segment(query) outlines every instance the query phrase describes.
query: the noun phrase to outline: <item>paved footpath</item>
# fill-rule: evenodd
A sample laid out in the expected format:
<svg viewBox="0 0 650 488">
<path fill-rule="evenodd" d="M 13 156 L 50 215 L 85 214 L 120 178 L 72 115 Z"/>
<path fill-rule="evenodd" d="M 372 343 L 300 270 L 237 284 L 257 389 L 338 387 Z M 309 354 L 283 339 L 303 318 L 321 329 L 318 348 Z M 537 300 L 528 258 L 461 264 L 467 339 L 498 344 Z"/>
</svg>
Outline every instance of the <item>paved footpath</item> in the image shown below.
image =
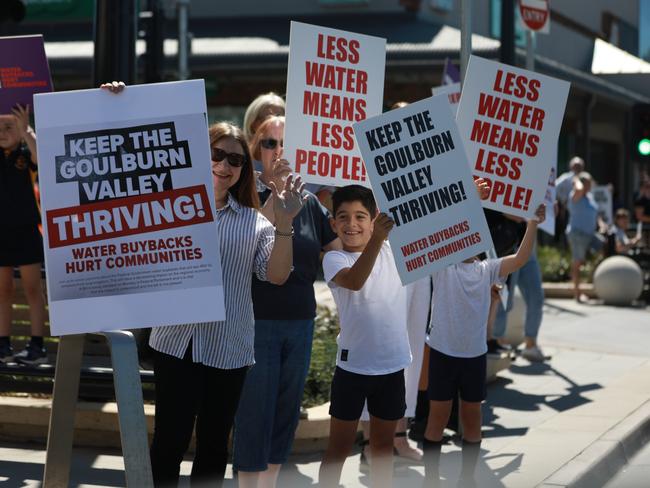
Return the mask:
<svg viewBox="0 0 650 488">
<path fill-rule="evenodd" d="M 484 425 L 483 460 L 477 470 L 480 487 L 533 487 L 541 484 L 617 424 L 650 402 L 650 308 L 622 308 L 576 304 L 570 300 L 547 300 L 540 341 L 553 359 L 546 364 L 531 364 L 520 358 L 488 388 L 488 400 L 484 406 Z M 83 448 L 76 449 L 71 486 L 101 487 L 124 486 L 123 463 L 118 451 Z M 14 445 L 0 443 L 0 487 L 39 486 L 44 462 L 43 446 L 26 444 Z M 319 454 L 294 456 L 282 472 L 278 487 L 315 486 L 320 458 Z M 447 486 L 454 486 L 460 467 L 460 450 L 456 444 L 444 446 L 441 472 Z M 345 464 L 342 483 L 346 487 L 369 487 L 369 478 L 359 471 L 359 455 L 357 451 Z M 401 488 L 422 487 L 423 467 L 415 465 L 398 467 L 394 483 Z M 647 448 L 645 455 L 639 454 L 639 468 L 633 462 L 627 471 L 649 473 Z M 191 466 L 189 460 L 183 463 L 181 486 L 189 486 L 188 476 Z M 627 483 L 624 472 L 607 487 L 639 486 Z M 228 470 L 226 487 L 235 487 L 232 474 Z"/>
</svg>

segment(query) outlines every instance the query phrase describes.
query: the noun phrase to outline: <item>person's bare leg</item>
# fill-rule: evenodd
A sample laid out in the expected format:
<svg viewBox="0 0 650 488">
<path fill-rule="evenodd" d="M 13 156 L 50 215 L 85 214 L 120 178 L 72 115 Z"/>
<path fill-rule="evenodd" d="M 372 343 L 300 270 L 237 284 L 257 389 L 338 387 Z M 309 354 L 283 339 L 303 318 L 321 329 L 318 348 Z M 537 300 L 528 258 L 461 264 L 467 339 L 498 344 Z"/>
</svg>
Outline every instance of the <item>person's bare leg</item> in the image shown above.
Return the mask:
<svg viewBox="0 0 650 488">
<path fill-rule="evenodd" d="M 239 488 L 258 488 L 258 484 L 260 472 L 249 472 L 239 471 L 237 475 L 238 483 Z"/>
<path fill-rule="evenodd" d="M 370 444 L 369 443 L 370 435 L 370 421 L 361 420 L 360 423 L 362 430 L 362 434 L 365 445 L 361 445 L 361 449 L 369 465 L 370 461 L 371 453 L 370 449 L 366 449 L 366 445 Z"/>
<path fill-rule="evenodd" d="M 330 430 L 328 446 L 319 469 L 319 481 L 318 485 L 322 488 L 335 488 L 338 486 L 343 465 L 346 459 L 350 453 L 356 436 L 358 424 L 358 420 L 348 421 L 337 419 L 332 417 L 330 421 Z"/>
<path fill-rule="evenodd" d="M 524 340 L 526 349 L 527 348 L 531 348 L 536 346 L 537 344 L 536 338 L 529 337 L 525 337 Z"/>
<path fill-rule="evenodd" d="M 463 427 L 462 461 L 461 478 L 467 480 L 473 480 L 476 466 L 480 452 L 482 416 L 481 409 L 481 402 L 468 402 L 461 400 L 460 407 L 460 414 Z"/>
<path fill-rule="evenodd" d="M 580 261 L 572 261 L 571 268 L 573 282 L 574 294 L 574 298 L 578 301 L 580 301 L 580 269 L 582 262 Z"/>
<path fill-rule="evenodd" d="M 0 336 L 7 337 L 11 335 L 11 328 L 12 306 L 14 293 L 13 272 L 12 267 L 0 267 Z"/>
<path fill-rule="evenodd" d="M 372 459 L 370 466 L 370 474 L 371 486 L 374 488 L 393 488 L 393 447 L 395 430 L 398 421 L 386 420 L 371 416 L 370 425 L 370 448 Z"/>
<path fill-rule="evenodd" d="M 422 359 L 422 363 L 418 388 L 419 391 L 427 391 L 428 387 L 429 379 L 429 360 L 430 348 L 425 345 L 424 347 L 424 351 Z"/>
<path fill-rule="evenodd" d="M 46 315 L 45 308 L 45 299 L 43 291 L 41 275 L 41 263 L 19 266 L 23 288 L 29 305 L 29 312 L 31 324 L 31 335 L 41 337 L 45 336 L 45 319 Z"/>
<path fill-rule="evenodd" d="M 413 448 L 410 444 L 406 435 L 401 436 L 397 436 L 398 433 L 406 433 L 407 427 L 407 418 L 402 418 L 397 422 L 396 431 L 396 435 L 394 439 L 394 446 L 399 456 L 410 459 L 414 461 L 421 461 L 422 457 L 422 453 L 419 449 Z"/>
<path fill-rule="evenodd" d="M 468 402 L 461 400 L 460 405 L 460 415 L 463 428 L 463 439 L 473 442 L 477 442 L 481 440 L 481 427 L 482 421 L 481 402 Z"/>
<path fill-rule="evenodd" d="M 429 415 L 425 432 L 425 439 L 432 441 L 441 441 L 443 436 L 444 430 L 448 423 L 452 408 L 453 402 L 452 400 L 444 401 L 436 401 L 430 400 Z"/>
<path fill-rule="evenodd" d="M 429 486 L 438 487 L 440 482 L 439 471 L 439 465 L 442 443 L 443 432 L 449 420 L 453 404 L 453 400 L 443 401 L 436 401 L 430 400 L 429 415 L 423 441 L 423 458 L 425 469 L 425 483 Z"/>
<path fill-rule="evenodd" d="M 282 465 L 278 464 L 268 464 L 267 470 L 259 473 L 259 478 L 257 488 L 276 488 L 278 478 L 280 470 Z"/>
</svg>

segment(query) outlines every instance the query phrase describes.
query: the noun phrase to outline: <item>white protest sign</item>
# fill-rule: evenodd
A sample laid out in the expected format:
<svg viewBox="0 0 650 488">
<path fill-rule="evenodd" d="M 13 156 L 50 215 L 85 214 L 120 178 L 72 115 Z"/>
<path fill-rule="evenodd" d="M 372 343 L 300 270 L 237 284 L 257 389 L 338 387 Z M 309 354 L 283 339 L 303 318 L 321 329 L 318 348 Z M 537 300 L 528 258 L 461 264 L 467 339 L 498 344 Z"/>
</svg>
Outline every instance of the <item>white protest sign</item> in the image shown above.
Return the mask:
<svg viewBox="0 0 650 488">
<path fill-rule="evenodd" d="M 466 149 L 473 174 L 489 181 L 491 189 L 490 197 L 483 202 L 484 207 L 526 218 L 532 218 L 537 207 L 543 201 L 551 168 L 556 158 L 557 143 L 569 89 L 568 82 L 481 58 L 471 55 L 456 120 Z"/>
<path fill-rule="evenodd" d="M 472 176 L 466 162 L 466 154 L 451 111 L 446 96 L 435 96 L 373 118 L 354 124 L 354 131 L 365 161 L 378 207 L 396 222 L 389 236 L 401 282 L 406 285 L 445 267 L 476 255 L 492 247 L 492 241 Z"/>
<path fill-rule="evenodd" d="M 454 84 L 444 85 L 437 87 L 432 88 L 432 95 L 447 95 L 450 106 L 455 116 L 457 115 L 458 107 L 460 101 L 461 93 L 461 83 L 452 83 Z"/>
<path fill-rule="evenodd" d="M 555 233 L 555 212 L 556 190 L 555 184 L 556 176 L 556 165 L 553 165 L 548 181 L 548 183 L 544 199 L 544 203 L 546 207 L 545 219 L 542 223 L 538 225 L 539 229 L 554 237 Z"/>
<path fill-rule="evenodd" d="M 609 226 L 613 225 L 613 199 L 610 187 L 606 185 L 601 185 L 593 187 L 592 192 L 593 196 L 597 204 L 599 217 Z"/>
<path fill-rule="evenodd" d="M 126 87 L 123 93 L 116 95 L 100 89 L 64 92 L 34 96 L 40 170 L 40 182 L 48 292 L 52 333 L 56 335 L 225 320 L 218 239 L 214 219 L 214 199 L 210 167 L 210 151 L 203 80 Z"/>
<path fill-rule="evenodd" d="M 284 154 L 296 173 L 300 174 L 305 182 L 340 186 L 354 183 L 369 186 L 364 165 L 353 134 L 352 124 L 382 112 L 384 81 L 386 40 L 379 38 L 291 21 L 291 26 L 286 108 L 286 124 L 284 140 Z"/>
</svg>

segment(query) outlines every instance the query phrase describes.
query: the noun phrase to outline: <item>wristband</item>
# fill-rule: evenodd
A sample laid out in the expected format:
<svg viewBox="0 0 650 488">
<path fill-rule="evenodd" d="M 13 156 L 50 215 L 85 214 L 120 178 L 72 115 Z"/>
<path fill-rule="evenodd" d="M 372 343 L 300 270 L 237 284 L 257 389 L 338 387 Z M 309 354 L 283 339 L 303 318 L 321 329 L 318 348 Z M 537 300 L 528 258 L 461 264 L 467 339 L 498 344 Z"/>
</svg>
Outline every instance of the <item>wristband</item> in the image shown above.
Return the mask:
<svg viewBox="0 0 650 488">
<path fill-rule="evenodd" d="M 291 227 L 291 231 L 287 233 L 288 232 L 282 232 L 277 230 L 277 227 L 275 230 L 275 235 L 279 237 L 293 237 L 294 233 L 294 231 L 293 227 Z"/>
</svg>

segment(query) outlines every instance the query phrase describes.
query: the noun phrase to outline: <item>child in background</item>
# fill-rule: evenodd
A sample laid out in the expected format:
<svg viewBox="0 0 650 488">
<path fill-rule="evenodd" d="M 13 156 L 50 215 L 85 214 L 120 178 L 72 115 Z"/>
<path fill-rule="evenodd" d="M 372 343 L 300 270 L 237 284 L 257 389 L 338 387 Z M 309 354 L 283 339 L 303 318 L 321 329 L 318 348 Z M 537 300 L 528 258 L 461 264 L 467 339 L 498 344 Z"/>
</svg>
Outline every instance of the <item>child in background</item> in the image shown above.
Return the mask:
<svg viewBox="0 0 650 488">
<path fill-rule="evenodd" d="M 529 259 L 535 242 L 538 223 L 544 220 L 545 210 L 541 204 L 536 211 L 535 218 L 528 221 L 525 235 L 517 252 L 499 259 L 488 259 L 481 261 L 475 257 L 449 267 L 433 274 L 433 291 L 431 321 L 431 329 L 426 341 L 430 348 L 429 379 L 430 412 L 423 442 L 425 470 L 425 486 L 433 487 L 439 486 L 439 463 L 443 432 L 448 421 L 454 396 L 460 393 L 460 416 L 463 427 L 462 466 L 459 487 L 475 487 L 474 473 L 479 454 L 481 441 L 481 402 L 486 398 L 486 339 L 492 286 L 502 281 L 511 273 L 522 267 Z"/>
<path fill-rule="evenodd" d="M 628 237 L 626 232 L 630 224 L 630 214 L 628 210 L 621 208 L 616 211 L 614 222 L 614 226 L 615 250 L 616 254 L 628 254 L 641 240 L 640 234 L 632 238 Z"/>
<path fill-rule="evenodd" d="M 405 416 L 405 392 L 404 369 L 412 362 L 406 323 L 406 288 L 401 285 L 390 246 L 385 240 L 395 223 L 384 213 L 378 214 L 371 190 L 357 185 L 350 185 L 336 190 L 333 195 L 333 212 L 332 227 L 342 242 L 343 250 L 327 252 L 323 261 L 325 279 L 330 287 L 338 310 L 341 330 L 338 339 L 337 366 L 332 383 L 330 412 L 331 416 L 329 442 L 319 473 L 319 487 L 334 487 L 338 484 L 343 464 L 354 443 L 359 420 L 366 400 L 370 416 L 371 487 L 393 487 L 393 439 L 398 420 Z"/>
<path fill-rule="evenodd" d="M 41 264 L 43 260 L 43 242 L 38 227 L 40 215 L 34 193 L 32 173 L 36 171 L 37 156 L 35 135 L 29 124 L 29 108 L 17 106 L 11 115 L 0 115 L 0 209 L 0 227 L 2 231 L 0 242 L 0 362 L 6 363 L 12 360 L 28 364 L 38 364 L 47 362 L 47 355 L 43 343 L 45 328 L 45 301 L 41 279 Z M 14 286 L 13 279 L 14 267 L 18 267 L 21 275 L 22 285 L 28 302 L 32 337 L 25 349 L 14 356 L 10 338 L 11 332 L 11 321 Z"/>
</svg>

